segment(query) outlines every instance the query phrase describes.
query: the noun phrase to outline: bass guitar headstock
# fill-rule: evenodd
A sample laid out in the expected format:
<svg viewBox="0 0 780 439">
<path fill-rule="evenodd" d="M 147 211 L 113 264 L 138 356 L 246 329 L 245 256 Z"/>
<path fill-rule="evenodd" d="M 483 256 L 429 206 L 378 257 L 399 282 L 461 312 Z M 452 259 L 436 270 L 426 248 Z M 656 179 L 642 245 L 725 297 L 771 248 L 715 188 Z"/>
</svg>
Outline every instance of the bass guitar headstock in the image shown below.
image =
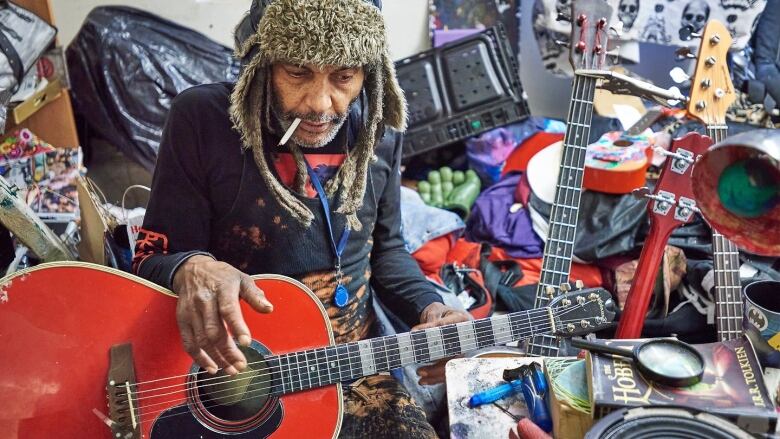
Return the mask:
<svg viewBox="0 0 780 439">
<path fill-rule="evenodd" d="M 577 0 L 572 2 L 572 13 L 571 17 L 572 25 L 570 53 L 569 59 L 575 71 L 579 69 L 604 69 L 608 47 L 608 40 L 609 20 L 612 15 L 612 7 L 604 0 Z"/>
<path fill-rule="evenodd" d="M 709 126 L 723 126 L 726 122 L 726 112 L 736 98 L 727 63 L 727 55 L 732 42 L 732 38 L 727 28 L 720 21 L 710 20 L 705 27 L 701 36 L 701 41 L 697 57 L 695 72 L 691 80 L 691 86 L 690 97 L 687 108 L 689 115 Z"/>
<path fill-rule="evenodd" d="M 552 317 L 555 323 L 555 330 L 554 335 L 561 337 L 568 337 L 584 335 L 607 327 L 615 318 L 615 305 L 610 292 L 602 288 L 590 288 L 588 289 L 581 289 L 561 294 L 551 299 L 549 306 L 552 311 Z"/>
<path fill-rule="evenodd" d="M 709 147 L 712 143 L 711 138 L 692 132 L 672 142 L 670 150 L 663 153 L 668 156 L 653 192 L 646 187 L 637 189 L 632 193 L 638 198 L 644 197 L 650 199 L 648 210 L 653 226 L 659 230 L 652 237 L 665 240 L 675 228 L 692 220 L 694 215 L 698 211 L 697 204 L 693 195 L 691 180 L 691 174 L 694 164 Z"/>
</svg>

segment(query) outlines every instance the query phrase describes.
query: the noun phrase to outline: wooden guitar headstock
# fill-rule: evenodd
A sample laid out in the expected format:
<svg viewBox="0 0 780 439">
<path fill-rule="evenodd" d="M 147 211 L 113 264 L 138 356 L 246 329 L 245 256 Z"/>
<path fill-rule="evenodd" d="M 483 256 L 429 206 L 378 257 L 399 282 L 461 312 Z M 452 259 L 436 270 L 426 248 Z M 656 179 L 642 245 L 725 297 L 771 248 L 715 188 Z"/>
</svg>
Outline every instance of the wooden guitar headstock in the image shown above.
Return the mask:
<svg viewBox="0 0 780 439">
<path fill-rule="evenodd" d="M 726 124 L 725 116 L 726 111 L 736 98 L 735 91 L 731 80 L 727 63 L 727 56 L 732 40 L 728 30 L 720 21 L 710 20 L 703 31 L 695 72 L 691 80 L 690 98 L 687 109 L 689 114 L 708 126 L 721 126 Z"/>
</svg>

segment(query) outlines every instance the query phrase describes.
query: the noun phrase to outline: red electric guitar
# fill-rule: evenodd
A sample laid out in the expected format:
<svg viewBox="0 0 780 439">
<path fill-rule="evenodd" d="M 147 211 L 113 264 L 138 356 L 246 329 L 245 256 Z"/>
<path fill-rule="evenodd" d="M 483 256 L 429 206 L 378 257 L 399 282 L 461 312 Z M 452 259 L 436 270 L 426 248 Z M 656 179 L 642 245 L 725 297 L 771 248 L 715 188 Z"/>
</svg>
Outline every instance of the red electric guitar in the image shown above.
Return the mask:
<svg viewBox="0 0 780 439">
<path fill-rule="evenodd" d="M 544 308 L 407 333 L 336 345 L 324 306 L 310 290 L 295 280 L 275 275 L 255 276 L 256 282 L 275 306 L 272 314 L 260 315 L 242 303 L 243 314 L 255 339 L 245 351 L 250 367 L 232 378 L 204 373 L 183 351 L 175 317 L 176 299 L 170 292 L 134 276 L 100 266 L 81 263 L 44 264 L 0 280 L 0 359 L 3 369 L 0 378 L 0 437 L 21 439 L 72 438 L 172 439 L 177 438 L 332 438 L 339 434 L 342 410 L 341 382 L 417 363 L 424 363 L 480 348 L 510 342 L 541 333 L 567 337 L 588 333 L 606 326 L 615 317 L 610 293 L 601 289 L 580 290 L 556 297 Z"/>
<path fill-rule="evenodd" d="M 636 189 L 635 195 L 649 198 L 648 213 L 650 220 L 650 231 L 642 249 L 636 270 L 620 320 L 615 338 L 640 338 L 655 282 L 662 260 L 666 244 L 674 229 L 692 220 L 697 208 L 692 192 L 690 175 L 694 163 L 712 143 L 711 138 L 695 133 L 690 133 L 681 138 L 674 140 L 664 167 L 652 193 L 646 188 Z"/>
</svg>

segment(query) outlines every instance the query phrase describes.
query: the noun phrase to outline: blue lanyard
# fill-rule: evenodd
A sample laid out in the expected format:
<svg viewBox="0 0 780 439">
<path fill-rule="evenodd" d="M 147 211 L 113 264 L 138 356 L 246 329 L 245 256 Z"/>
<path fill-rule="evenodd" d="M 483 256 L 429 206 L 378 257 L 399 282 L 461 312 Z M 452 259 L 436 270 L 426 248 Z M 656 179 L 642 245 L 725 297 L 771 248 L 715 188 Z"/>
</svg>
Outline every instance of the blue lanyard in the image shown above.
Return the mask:
<svg viewBox="0 0 780 439">
<path fill-rule="evenodd" d="M 336 256 L 336 277 L 337 285 L 334 300 L 337 306 L 341 307 L 345 306 L 348 299 L 348 293 L 342 283 L 342 278 L 343 274 L 341 264 L 341 260 L 342 254 L 346 246 L 351 231 L 347 224 L 337 245 L 333 232 L 329 202 L 321 183 L 308 162 L 304 156 L 304 160 L 312 183 L 322 203 L 328 230 L 328 234 L 334 251 Z"/>
</svg>

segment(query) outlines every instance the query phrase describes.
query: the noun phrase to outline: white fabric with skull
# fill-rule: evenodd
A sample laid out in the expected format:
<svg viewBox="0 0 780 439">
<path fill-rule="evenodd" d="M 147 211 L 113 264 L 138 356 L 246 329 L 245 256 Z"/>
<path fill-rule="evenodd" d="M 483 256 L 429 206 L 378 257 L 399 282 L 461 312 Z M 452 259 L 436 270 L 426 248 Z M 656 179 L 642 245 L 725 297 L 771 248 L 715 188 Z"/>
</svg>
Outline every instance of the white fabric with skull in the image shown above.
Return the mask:
<svg viewBox="0 0 780 439">
<path fill-rule="evenodd" d="M 610 40 L 620 39 L 622 45 L 630 41 L 647 42 L 675 46 L 698 47 L 699 39 L 685 41 L 680 39 L 680 30 L 688 26 L 695 32 L 700 32 L 709 19 L 719 20 L 727 26 L 734 41 L 731 50 L 740 50 L 748 44 L 758 17 L 766 5 L 766 0 L 605 0 L 613 7 L 613 15 L 610 20 L 610 26 L 617 28 L 616 23 L 622 22 L 622 30 L 619 37 L 615 32 L 610 32 Z M 559 11 L 565 11 L 568 16 L 571 10 L 571 0 L 536 0 L 534 11 L 534 27 L 537 37 L 537 41 L 545 66 L 553 73 L 571 76 L 572 70 L 568 62 L 568 49 L 552 50 L 551 45 L 551 34 L 557 39 L 562 36 L 565 41 L 569 39 L 571 24 L 556 20 Z"/>
</svg>

